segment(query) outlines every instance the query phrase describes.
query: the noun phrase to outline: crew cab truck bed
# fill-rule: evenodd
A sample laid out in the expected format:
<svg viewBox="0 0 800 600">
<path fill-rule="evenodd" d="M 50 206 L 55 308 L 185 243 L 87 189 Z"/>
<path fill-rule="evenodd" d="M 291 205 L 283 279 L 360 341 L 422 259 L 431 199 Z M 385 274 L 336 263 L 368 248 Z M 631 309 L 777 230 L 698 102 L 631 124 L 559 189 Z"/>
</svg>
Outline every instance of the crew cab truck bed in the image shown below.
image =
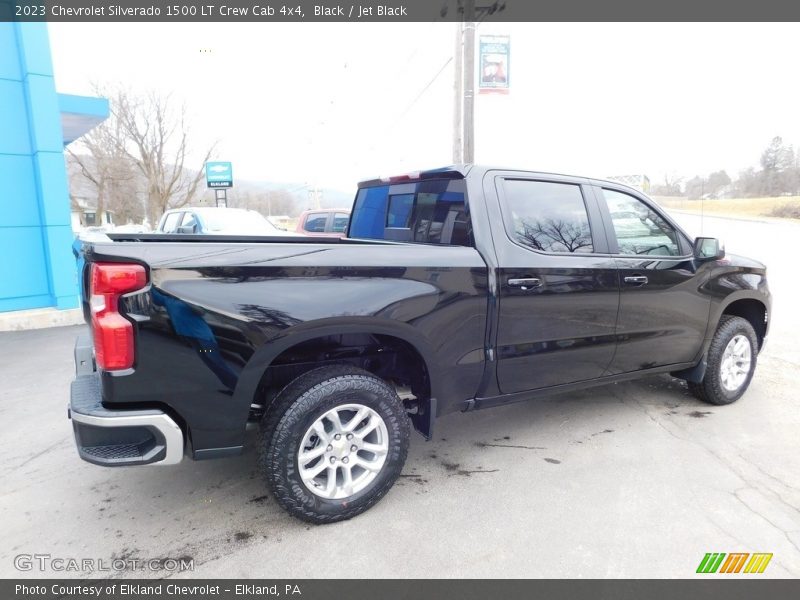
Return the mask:
<svg viewBox="0 0 800 600">
<path fill-rule="evenodd" d="M 686 379 L 695 395 L 719 405 L 737 400 L 746 390 L 767 335 L 770 302 L 765 267 L 756 261 L 725 255 L 715 239 L 691 239 L 648 197 L 619 184 L 576 177 L 464 165 L 359 184 L 346 238 L 233 238 L 226 236 L 118 235 L 110 241 L 76 243 L 85 312 L 94 340 L 78 339 L 71 411 L 80 457 L 102 465 L 173 464 L 185 455 L 198 460 L 240 453 L 248 421 L 260 423 L 260 465 L 279 503 L 294 515 L 312 522 L 330 522 L 360 514 L 386 494 L 404 465 L 411 425 L 429 438 L 437 416 L 665 371 Z"/>
</svg>

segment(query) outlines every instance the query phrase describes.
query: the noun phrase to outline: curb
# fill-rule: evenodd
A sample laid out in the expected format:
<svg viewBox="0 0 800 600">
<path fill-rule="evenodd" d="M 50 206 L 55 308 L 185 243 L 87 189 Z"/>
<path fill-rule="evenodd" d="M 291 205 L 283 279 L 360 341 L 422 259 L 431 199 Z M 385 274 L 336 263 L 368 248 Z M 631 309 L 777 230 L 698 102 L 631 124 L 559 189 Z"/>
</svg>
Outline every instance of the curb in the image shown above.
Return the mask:
<svg viewBox="0 0 800 600">
<path fill-rule="evenodd" d="M 4 312 L 0 312 L 0 332 L 17 331 L 84 324 L 83 312 L 80 308 L 61 310 L 53 308 L 38 309 Z"/>
</svg>

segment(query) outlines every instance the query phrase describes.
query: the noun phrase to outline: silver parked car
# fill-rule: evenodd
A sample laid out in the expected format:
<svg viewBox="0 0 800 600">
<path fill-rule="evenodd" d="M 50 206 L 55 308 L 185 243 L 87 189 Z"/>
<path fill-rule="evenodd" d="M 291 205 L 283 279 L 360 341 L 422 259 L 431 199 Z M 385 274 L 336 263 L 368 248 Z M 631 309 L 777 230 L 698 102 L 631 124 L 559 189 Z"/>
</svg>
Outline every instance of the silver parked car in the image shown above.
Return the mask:
<svg viewBox="0 0 800 600">
<path fill-rule="evenodd" d="M 186 207 L 166 211 L 160 220 L 155 232 L 169 234 L 239 235 L 258 236 L 296 236 L 297 234 L 278 228 L 258 211 L 236 208 L 208 207 Z"/>
</svg>

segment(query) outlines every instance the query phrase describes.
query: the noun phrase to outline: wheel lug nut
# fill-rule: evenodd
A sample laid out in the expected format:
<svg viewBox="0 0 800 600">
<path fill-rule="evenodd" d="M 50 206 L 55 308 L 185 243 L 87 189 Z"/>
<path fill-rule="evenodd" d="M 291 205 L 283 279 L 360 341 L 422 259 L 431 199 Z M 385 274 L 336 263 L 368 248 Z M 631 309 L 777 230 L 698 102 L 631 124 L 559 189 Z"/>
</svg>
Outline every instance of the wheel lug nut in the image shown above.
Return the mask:
<svg viewBox="0 0 800 600">
<path fill-rule="evenodd" d="M 336 461 L 336 457 L 332 456 L 331 458 L 330 456 L 330 461 L 331 463 L 335 463 Z"/>
<path fill-rule="evenodd" d="M 356 452 L 357 450 L 358 449 L 356 445 L 352 445 L 351 448 L 351 452 Z"/>
<path fill-rule="evenodd" d="M 344 457 L 342 460 L 343 463 L 346 464 L 350 461 L 349 460 L 347 457 Z"/>
<path fill-rule="evenodd" d="M 349 434 L 347 434 L 347 439 L 349 440 L 353 439 L 353 434 L 351 433 Z"/>
<path fill-rule="evenodd" d="M 334 438 L 337 440 L 340 440 L 341 439 L 341 435 L 339 434 L 335 434 Z"/>
<path fill-rule="evenodd" d="M 328 445 L 326 449 L 326 451 L 331 452 L 333 448 L 332 445 Z"/>
</svg>

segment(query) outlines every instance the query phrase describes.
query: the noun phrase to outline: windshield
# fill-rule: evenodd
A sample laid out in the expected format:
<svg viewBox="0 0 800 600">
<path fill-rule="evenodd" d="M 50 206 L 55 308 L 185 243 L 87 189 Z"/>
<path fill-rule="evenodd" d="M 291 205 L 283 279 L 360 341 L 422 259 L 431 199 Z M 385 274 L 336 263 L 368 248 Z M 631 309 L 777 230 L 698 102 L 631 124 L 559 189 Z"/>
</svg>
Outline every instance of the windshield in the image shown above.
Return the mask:
<svg viewBox="0 0 800 600">
<path fill-rule="evenodd" d="M 254 235 L 273 235 L 281 231 L 260 213 L 251 210 L 223 209 L 201 213 L 201 217 L 205 223 L 205 229 L 207 233 L 225 234 Z"/>
</svg>

